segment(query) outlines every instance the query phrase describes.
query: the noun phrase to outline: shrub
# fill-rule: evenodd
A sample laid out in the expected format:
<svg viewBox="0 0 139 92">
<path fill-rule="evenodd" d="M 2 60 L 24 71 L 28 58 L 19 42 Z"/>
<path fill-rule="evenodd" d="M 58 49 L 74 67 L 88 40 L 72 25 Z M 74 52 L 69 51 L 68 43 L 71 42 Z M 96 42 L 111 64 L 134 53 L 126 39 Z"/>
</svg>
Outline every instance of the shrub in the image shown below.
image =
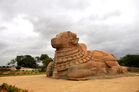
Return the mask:
<svg viewBox="0 0 139 92">
<path fill-rule="evenodd" d="M 138 67 L 139 69 L 139 55 L 127 55 L 123 57 L 119 60 L 119 64 L 122 65 L 132 67 Z"/>
<path fill-rule="evenodd" d="M 27 90 L 21 89 L 11 85 L 9 85 L 5 83 L 3 83 L 0 87 L 0 92 L 28 92 Z M 4 90 L 5 91 L 3 91 L 3 90 Z"/>
</svg>

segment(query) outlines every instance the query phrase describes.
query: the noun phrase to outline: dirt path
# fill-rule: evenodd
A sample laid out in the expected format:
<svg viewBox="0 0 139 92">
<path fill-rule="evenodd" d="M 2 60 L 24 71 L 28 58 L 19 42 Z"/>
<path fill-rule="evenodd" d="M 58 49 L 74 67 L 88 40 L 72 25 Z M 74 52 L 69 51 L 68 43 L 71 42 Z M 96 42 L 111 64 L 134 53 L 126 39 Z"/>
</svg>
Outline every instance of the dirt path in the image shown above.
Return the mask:
<svg viewBox="0 0 139 92">
<path fill-rule="evenodd" d="M 29 89 L 30 91 L 31 92 L 139 92 L 139 76 L 137 77 L 125 77 L 110 79 L 98 79 L 94 80 L 80 81 L 73 81 L 63 80 L 59 80 L 47 78 L 46 79 L 45 75 L 37 75 L 33 76 L 22 76 L 4 77 L 0 77 L 0 84 L 4 82 L 10 84 L 11 84 L 24 89 Z"/>
</svg>

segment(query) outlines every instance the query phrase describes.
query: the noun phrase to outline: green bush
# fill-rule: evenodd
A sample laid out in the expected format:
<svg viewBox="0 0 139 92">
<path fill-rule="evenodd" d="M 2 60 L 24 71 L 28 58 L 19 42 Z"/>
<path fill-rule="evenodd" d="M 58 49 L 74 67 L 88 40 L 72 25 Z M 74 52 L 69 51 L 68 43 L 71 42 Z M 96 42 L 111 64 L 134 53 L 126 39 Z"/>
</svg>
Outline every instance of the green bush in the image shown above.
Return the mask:
<svg viewBox="0 0 139 92">
<path fill-rule="evenodd" d="M 127 55 L 123 57 L 119 60 L 119 64 L 122 65 L 130 67 L 138 67 L 139 69 L 139 55 Z"/>
<path fill-rule="evenodd" d="M 7 91 L 8 92 L 29 92 L 27 90 L 21 89 L 11 85 L 9 85 L 5 83 L 3 83 L 0 87 L 0 92 L 3 90 L 5 90 L 5 92 Z"/>
</svg>

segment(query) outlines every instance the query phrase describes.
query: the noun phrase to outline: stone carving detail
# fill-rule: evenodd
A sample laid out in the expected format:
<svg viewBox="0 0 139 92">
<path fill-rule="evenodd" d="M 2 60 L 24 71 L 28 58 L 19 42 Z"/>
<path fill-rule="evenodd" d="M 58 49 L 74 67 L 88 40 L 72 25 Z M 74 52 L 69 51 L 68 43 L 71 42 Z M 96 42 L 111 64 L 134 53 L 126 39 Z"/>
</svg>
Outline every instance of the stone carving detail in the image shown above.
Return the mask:
<svg viewBox="0 0 139 92">
<path fill-rule="evenodd" d="M 48 67 L 47 68 L 47 75 L 48 77 L 52 76 L 54 78 L 62 78 L 67 79 L 82 78 L 91 76 L 95 76 L 105 74 L 114 74 L 127 72 L 127 68 L 123 67 L 119 65 L 116 58 L 111 54 L 103 51 L 99 51 L 97 50 L 91 51 L 87 50 L 87 49 L 86 45 L 82 43 L 78 43 L 79 38 L 76 37 L 78 36 L 74 33 L 69 31 L 67 32 L 63 32 L 57 35 L 56 36 L 56 37 L 51 40 L 51 43 L 52 47 L 56 49 L 55 53 L 54 62 L 49 63 Z"/>
</svg>

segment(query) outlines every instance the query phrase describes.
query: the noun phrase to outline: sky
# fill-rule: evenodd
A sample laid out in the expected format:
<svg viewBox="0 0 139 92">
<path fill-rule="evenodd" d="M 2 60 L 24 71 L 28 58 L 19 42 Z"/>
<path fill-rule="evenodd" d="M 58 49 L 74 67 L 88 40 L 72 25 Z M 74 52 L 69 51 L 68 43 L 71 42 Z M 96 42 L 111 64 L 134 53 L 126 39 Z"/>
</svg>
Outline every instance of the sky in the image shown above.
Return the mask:
<svg viewBox="0 0 139 92">
<path fill-rule="evenodd" d="M 118 58 L 128 54 L 139 54 L 139 25 L 138 27 L 139 21 L 139 0 L 0 0 L 0 65 L 5 65 L 13 59 L 18 55 L 26 55 L 39 56 L 42 54 L 47 54 L 53 58 L 55 49 L 51 47 L 50 40 L 57 34 L 61 32 L 67 31 L 71 31 L 77 34 L 81 42 L 85 43 L 88 47 L 89 50 L 103 50 L 113 54 Z"/>
</svg>

